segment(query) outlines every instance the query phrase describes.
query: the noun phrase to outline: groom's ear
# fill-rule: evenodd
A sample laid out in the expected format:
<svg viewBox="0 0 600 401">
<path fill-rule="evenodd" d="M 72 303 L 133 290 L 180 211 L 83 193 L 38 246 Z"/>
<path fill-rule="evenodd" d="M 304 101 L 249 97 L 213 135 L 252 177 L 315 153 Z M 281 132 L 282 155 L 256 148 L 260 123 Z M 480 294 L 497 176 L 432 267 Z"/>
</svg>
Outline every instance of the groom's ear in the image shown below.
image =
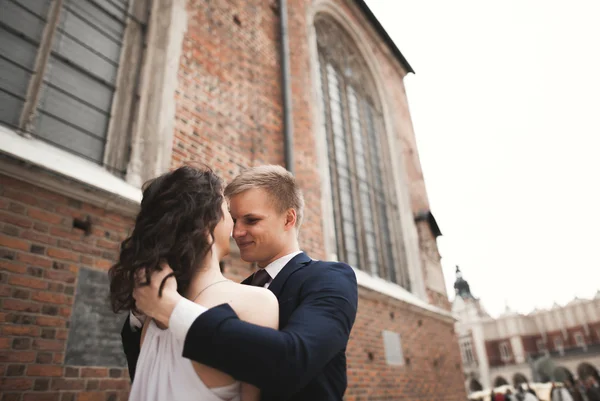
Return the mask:
<svg viewBox="0 0 600 401">
<path fill-rule="evenodd" d="M 297 214 L 295 209 L 291 208 L 286 211 L 286 213 L 285 218 L 286 216 L 285 224 L 284 228 L 286 231 L 295 227 L 297 219 Z"/>
</svg>

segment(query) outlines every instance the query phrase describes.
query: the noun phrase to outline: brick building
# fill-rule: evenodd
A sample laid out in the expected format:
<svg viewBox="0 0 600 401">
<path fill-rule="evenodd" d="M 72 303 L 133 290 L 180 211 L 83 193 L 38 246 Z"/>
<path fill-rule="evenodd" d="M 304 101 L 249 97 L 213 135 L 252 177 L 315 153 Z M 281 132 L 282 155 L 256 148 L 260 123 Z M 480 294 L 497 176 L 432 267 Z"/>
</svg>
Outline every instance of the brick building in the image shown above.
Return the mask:
<svg viewBox="0 0 600 401">
<path fill-rule="evenodd" d="M 572 380 L 585 377 L 590 374 L 597 376 L 600 369 L 600 291 L 591 299 L 576 299 L 563 306 L 555 305 L 549 310 L 535 310 L 525 316 L 508 309 L 496 319 L 489 316 L 480 303 L 472 294 L 469 286 L 457 267 L 457 279 L 455 286 L 457 293 L 452 308 L 458 319 L 456 326 L 463 362 L 466 388 L 470 391 L 527 381 L 542 382 Z"/>
<path fill-rule="evenodd" d="M 284 164 L 295 173 L 305 193 L 307 207 L 300 244 L 312 257 L 344 260 L 355 266 L 360 290 L 359 312 L 348 350 L 349 379 L 348 400 L 465 400 L 460 357 L 436 245 L 439 229 L 430 211 L 403 82 L 411 67 L 362 0 L 248 0 L 242 1 L 158 0 L 0 0 L 0 364 L 2 400 L 125 400 L 129 385 L 118 333 L 123 318 L 108 311 L 106 271 L 117 258 L 119 244 L 131 228 L 141 196 L 141 183 L 156 175 L 189 160 L 207 163 L 227 181 L 248 166 L 266 163 Z M 252 267 L 233 256 L 222 264 L 227 275 L 238 280 L 250 274 Z"/>
</svg>

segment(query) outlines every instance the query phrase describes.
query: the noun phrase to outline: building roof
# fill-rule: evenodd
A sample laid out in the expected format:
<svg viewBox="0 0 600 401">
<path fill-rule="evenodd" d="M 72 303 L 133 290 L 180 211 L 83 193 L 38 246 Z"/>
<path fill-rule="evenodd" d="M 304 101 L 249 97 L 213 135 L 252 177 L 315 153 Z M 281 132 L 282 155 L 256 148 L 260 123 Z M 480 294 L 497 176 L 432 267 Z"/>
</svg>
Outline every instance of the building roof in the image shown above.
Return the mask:
<svg viewBox="0 0 600 401">
<path fill-rule="evenodd" d="M 376 17 L 370 9 L 364 0 L 356 0 L 355 3 L 367 18 L 381 38 L 388 47 L 392 53 L 395 57 L 406 70 L 409 73 L 415 73 L 415 72 L 389 35 Z"/>
<path fill-rule="evenodd" d="M 442 233 L 436 220 L 431 211 L 427 210 L 428 211 L 422 211 L 418 213 L 415 217 L 415 221 L 418 222 L 423 221 L 427 221 L 428 224 L 433 234 L 436 238 L 442 235 Z"/>
</svg>

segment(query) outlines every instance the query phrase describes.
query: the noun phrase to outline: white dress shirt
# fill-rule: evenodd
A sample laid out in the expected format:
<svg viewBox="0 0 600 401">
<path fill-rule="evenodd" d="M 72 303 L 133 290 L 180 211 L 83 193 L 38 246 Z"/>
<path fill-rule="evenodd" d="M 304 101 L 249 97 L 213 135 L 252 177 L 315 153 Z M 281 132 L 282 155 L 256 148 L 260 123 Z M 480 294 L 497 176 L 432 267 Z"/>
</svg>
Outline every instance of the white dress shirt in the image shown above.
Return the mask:
<svg viewBox="0 0 600 401">
<path fill-rule="evenodd" d="M 291 259 L 303 251 L 297 251 L 292 253 L 291 253 L 280 258 L 274 261 L 268 265 L 264 268 L 270 276 L 270 280 L 266 283 L 264 287 L 268 288 L 270 284 L 283 268 L 288 264 Z"/>
<path fill-rule="evenodd" d="M 179 340 L 184 341 L 188 331 L 195 320 L 203 313 L 209 309 L 183 297 L 176 305 L 169 319 L 169 328 Z M 263 287 L 268 288 L 270 284 L 284 267 L 288 264 L 291 259 L 303 251 L 297 251 L 286 255 L 272 262 L 264 268 L 271 278 Z M 130 312 L 130 325 L 133 330 L 142 327 L 143 322 Z"/>
</svg>

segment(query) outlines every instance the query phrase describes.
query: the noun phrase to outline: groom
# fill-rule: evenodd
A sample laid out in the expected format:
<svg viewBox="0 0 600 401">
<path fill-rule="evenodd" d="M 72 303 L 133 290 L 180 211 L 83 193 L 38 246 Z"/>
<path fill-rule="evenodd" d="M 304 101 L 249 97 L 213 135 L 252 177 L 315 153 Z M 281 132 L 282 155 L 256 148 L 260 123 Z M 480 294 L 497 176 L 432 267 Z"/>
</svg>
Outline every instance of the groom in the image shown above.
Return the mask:
<svg viewBox="0 0 600 401">
<path fill-rule="evenodd" d="M 254 325 L 240 320 L 228 304 L 207 309 L 182 297 L 169 285 L 165 286 L 162 297 L 157 296 L 159 284 L 170 271 L 167 267 L 152 276 L 151 284 L 134 290 L 135 305 L 148 316 L 167 326 L 184 344 L 183 356 L 192 360 L 218 369 L 241 381 L 255 385 L 262 390 L 262 400 L 342 401 L 347 385 L 345 350 L 356 315 L 358 298 L 356 277 L 352 269 L 344 263 L 315 261 L 300 251 L 297 236 L 302 220 L 304 202 L 302 194 L 292 174 L 278 166 L 261 166 L 247 170 L 234 179 L 226 188 L 225 193 L 230 202 L 230 211 L 235 223 L 233 235 L 244 261 L 257 263 L 259 270 L 245 280 L 244 284 L 267 287 L 278 297 L 280 310 L 280 331 Z M 140 348 L 140 322 L 130 315 L 123 328 L 122 337 L 132 380 Z"/>
</svg>

